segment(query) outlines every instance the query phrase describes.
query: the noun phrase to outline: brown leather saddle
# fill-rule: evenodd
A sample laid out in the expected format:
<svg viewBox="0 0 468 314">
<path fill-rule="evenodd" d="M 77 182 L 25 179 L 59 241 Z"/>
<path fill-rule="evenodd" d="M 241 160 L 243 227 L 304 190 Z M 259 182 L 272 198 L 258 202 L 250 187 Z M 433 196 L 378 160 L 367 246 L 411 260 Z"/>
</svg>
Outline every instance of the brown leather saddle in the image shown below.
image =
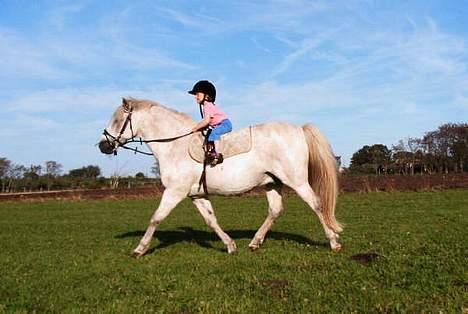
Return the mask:
<svg viewBox="0 0 468 314">
<path fill-rule="evenodd" d="M 252 126 L 235 132 L 231 132 L 222 136 L 221 139 L 223 149 L 222 150 L 222 154 L 224 159 L 240 154 L 249 152 L 252 147 Z M 207 154 L 209 154 L 209 148 L 205 140 L 205 136 L 200 133 L 192 135 L 191 140 L 189 146 L 189 154 L 193 160 L 197 161 L 198 163 L 202 163 L 206 162 Z"/>
</svg>

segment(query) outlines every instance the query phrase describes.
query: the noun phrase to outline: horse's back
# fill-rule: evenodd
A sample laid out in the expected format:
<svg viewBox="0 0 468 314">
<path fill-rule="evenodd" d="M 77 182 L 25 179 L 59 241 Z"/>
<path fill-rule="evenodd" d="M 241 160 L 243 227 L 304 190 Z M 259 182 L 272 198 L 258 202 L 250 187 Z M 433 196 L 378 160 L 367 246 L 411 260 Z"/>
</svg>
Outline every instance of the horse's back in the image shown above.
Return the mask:
<svg viewBox="0 0 468 314">
<path fill-rule="evenodd" d="M 284 147 L 288 147 L 290 148 L 298 146 L 303 147 L 306 145 L 303 131 L 301 127 L 290 123 L 280 122 L 270 122 L 253 126 L 252 130 L 254 143 L 253 142 L 253 146 L 259 147 L 270 146 L 278 148 Z"/>
<path fill-rule="evenodd" d="M 253 128 L 253 152 L 261 163 L 264 169 L 269 173 L 273 174 L 286 184 L 298 182 L 303 182 L 307 180 L 307 172 L 309 156 L 308 153 L 308 147 L 302 127 L 288 123 L 275 122 L 258 125 Z"/>
</svg>

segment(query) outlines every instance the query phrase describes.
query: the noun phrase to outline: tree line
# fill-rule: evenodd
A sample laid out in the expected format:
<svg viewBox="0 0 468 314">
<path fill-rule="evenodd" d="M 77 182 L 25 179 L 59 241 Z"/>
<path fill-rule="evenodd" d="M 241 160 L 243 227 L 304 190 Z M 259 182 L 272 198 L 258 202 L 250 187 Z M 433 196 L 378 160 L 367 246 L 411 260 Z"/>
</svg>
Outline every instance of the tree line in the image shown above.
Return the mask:
<svg viewBox="0 0 468 314">
<path fill-rule="evenodd" d="M 406 175 L 460 172 L 468 171 L 468 123 L 448 123 L 442 125 L 433 131 L 426 132 L 423 137 L 401 140 L 390 148 L 382 144 L 365 145 L 353 154 L 349 168 L 345 170 L 345 174 L 373 174 L 377 175 L 400 174 Z M 31 165 L 27 167 L 23 165 L 16 164 L 4 157 L 0 157 L 0 181 L 2 193 L 15 192 L 43 191 L 73 189 L 132 187 L 159 184 L 159 180 L 146 177 L 141 171 L 134 176 L 122 177 L 118 175 L 114 175 L 107 178 L 103 176 L 99 167 L 94 165 L 90 165 L 71 170 L 64 174 L 63 167 L 58 161 L 47 161 L 42 165 Z M 157 161 L 150 171 L 158 178 L 159 176 L 159 165 Z"/>
<path fill-rule="evenodd" d="M 147 177 L 141 171 L 134 176 L 122 177 L 116 174 L 107 178 L 103 176 L 100 167 L 95 165 L 90 165 L 70 170 L 68 173 L 64 173 L 62 165 L 56 161 L 47 161 L 42 165 L 31 165 L 27 167 L 23 165 L 16 164 L 4 157 L 0 157 L 0 192 L 5 193 L 21 192 L 44 191 L 74 189 L 108 188 L 129 187 L 152 185 L 157 184 L 159 180 Z M 156 162 L 152 169 L 152 173 L 159 177 L 159 166 Z"/>
<path fill-rule="evenodd" d="M 409 138 L 405 140 L 401 140 L 390 148 L 382 144 L 366 145 L 353 154 L 348 172 L 352 174 L 374 174 L 378 175 L 387 174 L 401 174 L 405 175 L 462 172 L 468 171 L 468 123 L 448 123 L 440 126 L 435 130 L 427 132 L 420 138 Z"/>
</svg>

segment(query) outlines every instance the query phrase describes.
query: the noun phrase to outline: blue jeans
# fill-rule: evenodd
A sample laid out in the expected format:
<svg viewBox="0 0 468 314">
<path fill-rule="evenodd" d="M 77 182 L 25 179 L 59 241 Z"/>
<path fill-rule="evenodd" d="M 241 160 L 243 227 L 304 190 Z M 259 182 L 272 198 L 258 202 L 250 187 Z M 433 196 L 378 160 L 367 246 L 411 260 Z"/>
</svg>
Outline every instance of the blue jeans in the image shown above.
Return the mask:
<svg viewBox="0 0 468 314">
<path fill-rule="evenodd" d="M 228 133 L 232 131 L 232 125 L 229 119 L 225 119 L 219 124 L 215 127 L 213 128 L 208 138 L 209 141 L 213 141 L 220 140 L 221 136 L 222 135 Z"/>
</svg>

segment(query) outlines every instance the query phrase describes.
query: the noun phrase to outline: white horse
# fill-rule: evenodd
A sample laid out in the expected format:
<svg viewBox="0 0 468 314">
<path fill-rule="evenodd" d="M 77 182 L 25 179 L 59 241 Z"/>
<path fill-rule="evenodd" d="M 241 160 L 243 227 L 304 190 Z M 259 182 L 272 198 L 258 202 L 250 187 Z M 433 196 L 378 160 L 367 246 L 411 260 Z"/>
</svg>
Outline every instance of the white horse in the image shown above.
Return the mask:
<svg viewBox="0 0 468 314">
<path fill-rule="evenodd" d="M 338 193 L 336 160 L 327 141 L 317 128 L 309 124 L 300 127 L 285 123 L 267 123 L 252 127 L 252 149 L 248 152 L 225 159 L 224 163 L 211 167 L 206 167 L 206 183 L 209 194 L 228 195 L 243 193 L 257 186 L 265 186 L 268 203 L 268 215 L 248 246 L 253 250 L 258 249 L 275 220 L 283 210 L 282 199 L 282 186 L 286 185 L 292 188 L 310 207 L 320 220 L 332 250 L 339 251 L 341 247 L 337 240 L 342 227 L 335 217 L 336 198 Z M 150 101 L 123 98 L 123 103 L 115 112 L 99 143 L 100 152 L 107 154 L 115 153 L 118 147 L 135 137 L 140 137 L 145 140 L 170 138 L 160 142 L 155 141 L 146 144 L 159 161 L 162 184 L 165 188 L 159 205 L 152 216 L 148 227 L 139 244 L 133 252 L 133 256 L 140 257 L 149 249 L 150 242 L 158 226 L 184 198 L 189 197 L 206 222 L 226 245 L 228 253 L 233 253 L 237 248 L 232 238 L 222 230 L 218 223 L 211 203 L 200 182 L 203 165 L 194 161 L 187 152 L 192 135 L 185 136 L 197 122 L 187 115 Z"/>
</svg>

